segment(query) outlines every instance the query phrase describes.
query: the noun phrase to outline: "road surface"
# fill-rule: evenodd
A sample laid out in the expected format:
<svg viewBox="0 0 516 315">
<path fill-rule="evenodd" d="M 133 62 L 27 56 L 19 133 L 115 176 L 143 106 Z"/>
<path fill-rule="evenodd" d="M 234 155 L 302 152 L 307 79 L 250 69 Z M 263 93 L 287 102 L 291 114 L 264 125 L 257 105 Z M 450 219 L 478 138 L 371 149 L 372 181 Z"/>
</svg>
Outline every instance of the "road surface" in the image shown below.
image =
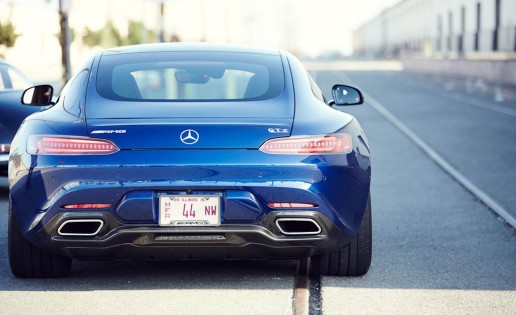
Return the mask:
<svg viewBox="0 0 516 315">
<path fill-rule="evenodd" d="M 368 135 L 373 155 L 372 203 L 373 207 L 373 262 L 368 275 L 356 278 L 323 277 L 320 281 L 321 289 L 311 313 L 336 314 L 516 314 L 516 232 L 439 166 L 411 140 L 367 102 L 362 106 L 341 108 L 357 117 Z M 74 261 L 70 276 L 63 279 L 18 279 L 11 276 L 5 254 L 0 256 L 0 314 L 104 314 L 108 312 L 118 314 L 291 314 L 297 261 L 195 262 Z M 516 216 L 516 114 L 516 102 L 508 96 L 504 102 L 495 102 L 496 94 L 476 87 L 480 84 L 439 78 L 430 78 L 398 71 L 331 71 L 312 69 L 312 74 L 327 95 L 333 83 L 349 83 L 359 86 L 369 98 L 384 107 L 467 178 L 501 205 L 511 216 Z M 7 179 L 0 177 L 0 247 L 7 254 L 6 227 L 8 200 Z"/>
</svg>

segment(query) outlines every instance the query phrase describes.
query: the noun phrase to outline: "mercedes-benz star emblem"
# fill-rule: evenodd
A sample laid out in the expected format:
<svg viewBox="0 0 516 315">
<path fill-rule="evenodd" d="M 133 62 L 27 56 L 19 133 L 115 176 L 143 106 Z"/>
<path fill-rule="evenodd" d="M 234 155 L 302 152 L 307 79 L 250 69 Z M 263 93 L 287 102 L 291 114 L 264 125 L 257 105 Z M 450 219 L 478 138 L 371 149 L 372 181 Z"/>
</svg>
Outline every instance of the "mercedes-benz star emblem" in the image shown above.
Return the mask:
<svg viewBox="0 0 516 315">
<path fill-rule="evenodd" d="M 190 129 L 186 129 L 188 130 L 184 130 L 180 135 L 180 139 L 183 143 L 188 145 L 195 144 L 199 139 L 199 134 L 197 131 Z"/>
</svg>

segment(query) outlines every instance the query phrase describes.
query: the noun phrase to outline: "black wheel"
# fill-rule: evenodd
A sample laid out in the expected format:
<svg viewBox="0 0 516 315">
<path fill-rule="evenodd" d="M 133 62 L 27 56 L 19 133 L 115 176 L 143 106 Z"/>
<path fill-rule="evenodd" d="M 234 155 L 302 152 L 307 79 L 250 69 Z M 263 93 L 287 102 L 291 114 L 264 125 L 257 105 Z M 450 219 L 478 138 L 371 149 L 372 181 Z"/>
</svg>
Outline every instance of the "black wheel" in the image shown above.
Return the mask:
<svg viewBox="0 0 516 315">
<path fill-rule="evenodd" d="M 63 277 L 71 270 L 71 258 L 63 256 L 55 255 L 44 253 L 39 250 L 29 242 L 23 238 L 15 218 L 9 209 L 8 236 L 8 242 L 9 262 L 12 273 L 17 277 L 29 278 L 44 277 Z"/>
<path fill-rule="evenodd" d="M 348 245 L 338 251 L 316 255 L 311 258 L 311 273 L 316 276 L 320 275 L 339 276 L 361 276 L 367 273 L 370 267 L 372 252 L 372 231 L 371 208 L 370 198 L 369 196 L 366 206 L 363 218 L 357 234 Z"/>
</svg>

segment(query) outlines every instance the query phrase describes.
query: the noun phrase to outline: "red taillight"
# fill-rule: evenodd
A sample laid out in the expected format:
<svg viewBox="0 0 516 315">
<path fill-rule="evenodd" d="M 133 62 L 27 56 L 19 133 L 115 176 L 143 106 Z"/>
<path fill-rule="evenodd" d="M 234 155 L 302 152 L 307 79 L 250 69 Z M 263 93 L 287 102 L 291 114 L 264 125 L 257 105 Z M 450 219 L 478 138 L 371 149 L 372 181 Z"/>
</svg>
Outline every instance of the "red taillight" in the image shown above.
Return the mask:
<svg viewBox="0 0 516 315">
<path fill-rule="evenodd" d="M 72 204 L 68 205 L 65 205 L 64 208 L 69 209 L 103 209 L 108 208 L 112 205 L 110 204 Z"/>
<path fill-rule="evenodd" d="M 108 140 L 88 138 L 86 137 L 64 137 L 40 135 L 33 135 L 28 138 L 27 151 L 29 154 L 42 155 L 84 155 L 107 154 L 113 153 L 119 150 L 117 146 Z"/>
<path fill-rule="evenodd" d="M 268 206 L 272 208 L 313 208 L 318 206 L 313 204 L 307 203 L 295 203 L 289 202 L 287 203 L 284 202 L 280 203 L 268 203 Z"/>
<path fill-rule="evenodd" d="M 351 135 L 343 133 L 341 134 L 320 135 L 314 136 L 299 136 L 271 139 L 264 143 L 260 148 L 260 151 L 271 154 L 318 154 L 341 153 L 349 153 L 352 149 L 352 144 Z"/>
</svg>

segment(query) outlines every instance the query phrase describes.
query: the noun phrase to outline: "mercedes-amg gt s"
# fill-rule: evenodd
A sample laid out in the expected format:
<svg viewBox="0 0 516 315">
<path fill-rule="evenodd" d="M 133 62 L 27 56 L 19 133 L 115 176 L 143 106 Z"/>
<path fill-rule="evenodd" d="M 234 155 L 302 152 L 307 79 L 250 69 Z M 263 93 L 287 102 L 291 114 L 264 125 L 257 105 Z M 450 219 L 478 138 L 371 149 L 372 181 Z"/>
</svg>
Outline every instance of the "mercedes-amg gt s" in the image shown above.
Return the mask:
<svg viewBox="0 0 516 315">
<path fill-rule="evenodd" d="M 10 267 L 14 275 L 20 277 L 61 277 L 70 270 L 72 259 L 249 259 L 311 257 L 313 273 L 325 275 L 363 275 L 369 270 L 371 258 L 370 152 L 366 136 L 355 118 L 332 107 L 363 103 L 363 96 L 356 88 L 338 84 L 333 87 L 331 100 L 326 100 L 299 60 L 287 52 L 229 45 L 194 44 L 151 44 L 110 49 L 97 54 L 68 82 L 54 104 L 52 87 L 48 85 L 35 86 L 25 91 L 21 99 L 25 105 L 52 106 L 25 119 L 12 142 L 8 168 L 10 199 L 8 238 Z"/>
</svg>

